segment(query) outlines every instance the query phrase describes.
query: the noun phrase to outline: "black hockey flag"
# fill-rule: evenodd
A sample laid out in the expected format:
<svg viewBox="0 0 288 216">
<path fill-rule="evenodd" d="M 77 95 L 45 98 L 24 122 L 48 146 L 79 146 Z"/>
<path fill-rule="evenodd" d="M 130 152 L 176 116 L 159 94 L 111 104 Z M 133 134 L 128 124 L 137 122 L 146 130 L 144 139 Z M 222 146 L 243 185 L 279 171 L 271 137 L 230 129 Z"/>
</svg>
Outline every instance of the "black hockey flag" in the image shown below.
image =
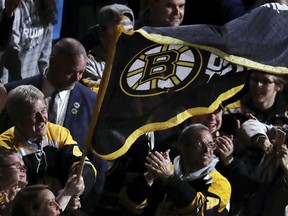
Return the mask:
<svg viewBox="0 0 288 216">
<path fill-rule="evenodd" d="M 113 160 L 126 153 L 139 136 L 151 131 L 166 129 L 177 125 L 193 115 L 213 112 L 221 104 L 225 106 L 230 103 L 232 98 L 242 91 L 250 69 L 254 69 L 275 74 L 288 74 L 288 51 L 288 13 L 286 5 L 271 3 L 253 10 L 252 12 L 232 21 L 221 27 L 205 25 L 195 25 L 175 27 L 155 28 L 145 27 L 130 34 L 121 34 L 117 41 L 115 52 L 111 55 L 104 73 L 104 77 L 101 83 L 94 116 L 90 129 L 93 133 L 94 139 L 90 147 L 95 154 L 104 159 Z"/>
</svg>

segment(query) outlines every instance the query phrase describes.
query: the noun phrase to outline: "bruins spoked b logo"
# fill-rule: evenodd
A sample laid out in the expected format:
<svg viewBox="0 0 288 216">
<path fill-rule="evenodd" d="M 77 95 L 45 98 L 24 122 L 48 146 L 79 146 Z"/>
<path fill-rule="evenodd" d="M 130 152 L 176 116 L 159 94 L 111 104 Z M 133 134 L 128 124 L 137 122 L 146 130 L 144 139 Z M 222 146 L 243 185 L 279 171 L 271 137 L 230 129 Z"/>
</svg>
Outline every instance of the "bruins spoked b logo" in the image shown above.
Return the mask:
<svg viewBox="0 0 288 216">
<path fill-rule="evenodd" d="M 182 45 L 161 45 L 157 44 L 146 48 L 140 52 L 127 64 L 121 75 L 120 84 L 122 91 L 131 96 L 143 97 L 156 95 L 166 93 L 170 91 L 178 91 L 188 86 L 197 76 L 200 70 L 202 63 L 202 56 L 198 49 Z"/>
</svg>

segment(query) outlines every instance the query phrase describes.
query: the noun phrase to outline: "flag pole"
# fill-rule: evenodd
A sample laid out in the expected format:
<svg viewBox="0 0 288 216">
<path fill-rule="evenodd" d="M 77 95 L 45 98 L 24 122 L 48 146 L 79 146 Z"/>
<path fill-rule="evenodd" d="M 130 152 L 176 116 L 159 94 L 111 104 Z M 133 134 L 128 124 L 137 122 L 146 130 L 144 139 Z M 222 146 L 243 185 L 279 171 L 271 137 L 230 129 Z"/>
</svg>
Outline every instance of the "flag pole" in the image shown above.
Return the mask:
<svg viewBox="0 0 288 216">
<path fill-rule="evenodd" d="M 102 79 L 101 80 L 99 89 L 96 102 L 94 108 L 91 120 L 90 120 L 88 129 L 88 133 L 86 134 L 84 147 L 82 151 L 82 155 L 80 161 L 77 172 L 77 176 L 80 177 L 82 174 L 86 157 L 91 147 L 92 138 L 94 134 L 94 131 L 98 117 L 100 110 L 108 84 L 112 68 L 113 59 L 115 54 L 116 49 L 116 45 L 119 37 L 123 31 L 123 27 L 121 25 L 117 25 L 114 29 L 113 34 L 113 39 L 111 43 L 109 44 L 108 51 L 107 59 L 106 61 Z"/>
</svg>

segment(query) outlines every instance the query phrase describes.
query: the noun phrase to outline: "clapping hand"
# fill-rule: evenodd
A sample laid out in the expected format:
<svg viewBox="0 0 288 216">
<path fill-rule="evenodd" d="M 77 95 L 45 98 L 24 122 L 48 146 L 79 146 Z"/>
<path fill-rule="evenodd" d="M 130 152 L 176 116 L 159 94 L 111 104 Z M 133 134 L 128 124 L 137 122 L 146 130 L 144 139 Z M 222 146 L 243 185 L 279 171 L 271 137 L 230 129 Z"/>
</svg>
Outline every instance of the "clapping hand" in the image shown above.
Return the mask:
<svg viewBox="0 0 288 216">
<path fill-rule="evenodd" d="M 233 136 L 221 136 L 223 137 L 218 137 L 214 139 L 215 142 L 217 146 L 217 151 L 220 155 L 220 157 L 224 165 L 227 166 L 233 161 L 233 152 L 234 148 L 233 141 Z"/>
<path fill-rule="evenodd" d="M 154 152 L 149 152 L 147 158 L 146 156 L 147 163 L 145 163 L 145 165 L 148 170 L 151 174 L 152 175 L 163 180 L 163 181 L 167 181 L 173 174 L 174 170 L 173 169 L 172 163 L 169 156 L 169 150 L 165 151 L 167 152 L 162 152 L 160 153 L 156 151 Z"/>
<path fill-rule="evenodd" d="M 1 191 L 2 194 L 4 199 L 4 203 L 2 207 L 2 211 L 8 210 L 10 209 L 10 205 L 11 203 L 14 199 L 17 194 L 22 188 L 27 187 L 25 186 L 29 183 L 26 181 L 24 181 L 20 180 L 11 185 L 9 189 L 7 190 Z"/>
</svg>

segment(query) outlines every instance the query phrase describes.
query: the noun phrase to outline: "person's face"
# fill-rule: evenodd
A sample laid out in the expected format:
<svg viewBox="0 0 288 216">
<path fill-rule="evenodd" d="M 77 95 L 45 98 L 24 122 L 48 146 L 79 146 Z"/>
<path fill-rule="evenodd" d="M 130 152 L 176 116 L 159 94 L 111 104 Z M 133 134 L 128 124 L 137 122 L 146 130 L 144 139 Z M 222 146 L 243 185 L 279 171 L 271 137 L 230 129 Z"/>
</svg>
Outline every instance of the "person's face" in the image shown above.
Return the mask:
<svg viewBox="0 0 288 216">
<path fill-rule="evenodd" d="M 0 168 L 0 189 L 3 190 L 9 189 L 11 185 L 20 181 L 25 182 L 27 181 L 26 170 L 25 166 L 23 161 L 17 153 L 14 153 L 3 159 L 3 164 Z"/>
<path fill-rule="evenodd" d="M 51 56 L 49 71 L 48 70 L 49 75 L 47 75 L 48 80 L 53 84 L 55 88 L 59 90 L 62 90 L 67 89 L 65 90 L 73 89 L 76 83 L 80 81 L 82 77 L 86 67 L 86 56 L 79 55 L 77 56 L 66 56 L 58 54 L 60 55 L 52 57 Z"/>
<path fill-rule="evenodd" d="M 158 19 L 156 20 L 152 20 L 152 23 L 157 25 L 158 26 L 164 26 L 162 27 L 169 26 L 179 26 L 182 22 L 184 17 L 185 7 L 185 0 L 152 0 L 152 2 L 151 13 L 155 13 L 153 15 L 153 19 Z"/>
<path fill-rule="evenodd" d="M 275 82 L 275 76 L 267 74 L 254 72 L 256 73 L 251 74 L 249 85 L 250 88 L 249 93 L 252 99 L 252 101 L 258 104 L 264 103 L 268 103 L 272 105 L 274 102 L 277 92 L 281 90 L 280 85 Z"/>
<path fill-rule="evenodd" d="M 55 201 L 55 197 L 53 193 L 50 190 L 46 189 L 42 191 L 39 197 L 39 200 L 41 200 L 41 205 L 38 211 L 37 210 L 37 215 L 42 216 L 44 215 L 49 216 L 59 216 L 60 214 L 60 208 L 59 204 Z"/>
<path fill-rule="evenodd" d="M 194 123 L 200 123 L 204 125 L 209 128 L 209 131 L 213 134 L 218 131 L 221 127 L 222 123 L 222 115 L 223 111 L 220 109 L 218 109 L 212 113 L 208 114 L 200 115 L 196 115 L 191 118 L 191 122 Z"/>
<path fill-rule="evenodd" d="M 43 137 L 47 132 L 47 124 L 48 118 L 47 109 L 44 101 L 43 100 L 39 100 L 34 103 L 35 104 L 25 105 L 23 108 L 21 115 L 18 116 L 17 120 L 15 120 L 15 125 L 22 135 L 29 140 L 32 141 L 36 140 Z"/>
<path fill-rule="evenodd" d="M 187 147 L 182 147 L 181 152 L 181 157 L 183 160 L 183 164 L 182 162 L 184 172 L 193 172 L 198 170 L 210 164 L 213 158 L 213 154 L 215 147 L 212 136 L 210 132 L 205 130 L 201 130 L 203 131 L 197 131 L 192 137 L 190 141 L 191 143 L 192 144 Z"/>
</svg>

